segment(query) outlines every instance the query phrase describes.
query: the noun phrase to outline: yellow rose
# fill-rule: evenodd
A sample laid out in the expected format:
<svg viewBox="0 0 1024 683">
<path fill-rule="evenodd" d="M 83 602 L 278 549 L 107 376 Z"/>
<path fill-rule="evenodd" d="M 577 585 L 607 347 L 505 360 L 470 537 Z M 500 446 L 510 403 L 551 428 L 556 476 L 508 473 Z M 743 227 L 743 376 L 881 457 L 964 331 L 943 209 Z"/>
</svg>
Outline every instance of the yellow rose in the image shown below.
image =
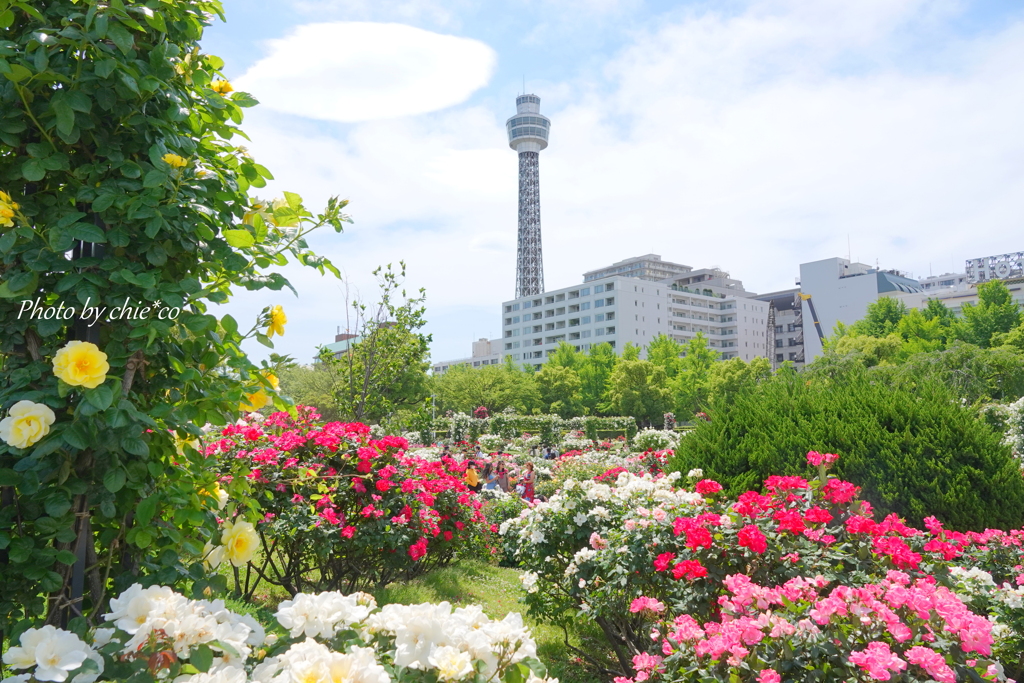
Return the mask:
<svg viewBox="0 0 1024 683">
<path fill-rule="evenodd" d="M 225 546 L 218 546 L 214 547 L 208 540 L 203 550 L 204 564 L 208 570 L 218 567 L 224 560 L 225 554 Z"/>
<path fill-rule="evenodd" d="M 30 447 L 48 434 L 50 430 L 50 426 L 55 420 L 55 414 L 48 406 L 26 400 L 22 400 L 14 404 L 9 411 L 9 416 L 0 421 L 0 438 L 12 447 L 23 449 Z"/>
<path fill-rule="evenodd" d="M 254 555 L 259 544 L 259 538 L 252 524 L 243 520 L 235 522 L 225 521 L 221 541 L 224 551 L 224 558 L 237 567 L 242 566 L 251 560 Z"/>
<path fill-rule="evenodd" d="M 213 91 L 223 95 L 232 92 L 234 89 L 228 80 L 216 80 L 211 83 L 210 87 Z"/>
<path fill-rule="evenodd" d="M 204 496 L 212 498 L 217 501 L 217 510 L 223 510 L 226 506 L 229 499 L 228 493 L 220 487 L 218 483 L 214 482 L 212 489 L 203 489 L 199 491 L 200 496 Z"/>
<path fill-rule="evenodd" d="M 15 211 L 20 208 L 18 204 L 11 199 L 10 195 L 0 190 L 0 227 L 13 227 L 14 224 L 12 219 L 15 215 Z"/>
<path fill-rule="evenodd" d="M 284 336 L 284 325 L 288 322 L 282 306 L 276 305 L 271 310 L 268 328 L 266 333 L 268 337 L 272 337 L 276 334 Z"/>
<path fill-rule="evenodd" d="M 96 345 L 89 342 L 71 341 L 57 352 L 53 360 L 54 374 L 66 383 L 73 386 L 82 386 L 86 388 L 95 388 L 101 385 L 105 380 L 109 367 L 106 354 L 100 350 Z"/>
<path fill-rule="evenodd" d="M 254 412 L 260 410 L 268 405 L 272 404 L 272 398 L 262 389 L 246 395 L 247 402 L 240 404 L 240 409 L 245 412 Z M 279 387 L 279 381 L 277 377 L 270 373 L 263 373 L 263 375 L 276 391 Z"/>
<path fill-rule="evenodd" d="M 173 168 L 177 169 L 184 168 L 188 163 L 186 159 L 176 154 L 168 153 L 160 157 L 163 161 Z"/>
</svg>

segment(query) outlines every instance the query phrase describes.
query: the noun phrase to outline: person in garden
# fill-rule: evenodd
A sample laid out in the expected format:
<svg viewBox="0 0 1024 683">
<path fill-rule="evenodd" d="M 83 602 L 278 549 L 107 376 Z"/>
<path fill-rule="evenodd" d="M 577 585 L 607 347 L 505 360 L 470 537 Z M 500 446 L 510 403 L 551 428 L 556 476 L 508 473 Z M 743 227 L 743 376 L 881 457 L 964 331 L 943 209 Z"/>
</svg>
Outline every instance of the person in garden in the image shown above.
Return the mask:
<svg viewBox="0 0 1024 683">
<path fill-rule="evenodd" d="M 504 462 L 499 462 L 496 467 L 496 479 L 498 487 L 506 494 L 509 490 L 509 480 L 507 468 Z"/>
<path fill-rule="evenodd" d="M 486 463 L 483 472 L 483 481 L 484 479 L 483 489 L 488 490 L 495 490 L 498 486 L 498 479 L 495 467 L 492 463 Z"/>
<path fill-rule="evenodd" d="M 484 455 L 482 451 L 481 447 L 478 443 L 475 448 L 475 456 L 478 460 L 482 460 L 484 459 Z"/>
<path fill-rule="evenodd" d="M 535 494 L 534 493 L 534 489 L 535 477 L 534 466 L 532 462 L 527 462 L 521 477 L 521 484 L 523 488 L 522 495 L 523 499 L 528 501 L 533 502 Z"/>
<path fill-rule="evenodd" d="M 475 462 L 469 460 L 464 477 L 464 481 L 471 491 L 479 492 L 481 488 L 479 474 L 476 468 L 477 467 Z"/>
</svg>

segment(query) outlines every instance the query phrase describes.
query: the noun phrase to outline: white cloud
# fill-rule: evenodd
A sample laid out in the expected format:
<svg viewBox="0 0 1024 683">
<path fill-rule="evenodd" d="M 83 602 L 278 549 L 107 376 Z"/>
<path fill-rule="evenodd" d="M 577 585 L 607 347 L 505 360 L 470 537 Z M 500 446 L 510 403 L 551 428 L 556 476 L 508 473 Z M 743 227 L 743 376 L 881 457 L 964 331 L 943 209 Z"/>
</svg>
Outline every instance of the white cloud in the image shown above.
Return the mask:
<svg viewBox="0 0 1024 683">
<path fill-rule="evenodd" d="M 487 84 L 495 67 L 496 57 L 492 49 L 480 41 L 432 32 L 402 24 L 359 22 L 332 22 L 299 25 L 285 37 L 269 41 L 269 54 L 254 64 L 236 83 L 237 87 L 252 93 L 268 108 L 285 113 L 328 121 L 353 122 L 402 117 L 436 111 L 464 102 L 473 92 Z"/>
<path fill-rule="evenodd" d="M 543 112 L 552 118 L 551 146 L 540 156 L 547 287 L 571 286 L 585 270 L 648 251 L 697 267 L 722 265 L 756 292 L 792 286 L 800 262 L 846 254 L 849 234 L 854 258 L 924 274 L 962 268 L 964 258 L 1021 249 L 1024 197 L 1024 22 L 1008 23 L 975 39 L 950 35 L 957 5 L 916 0 L 867 0 L 863 2 L 771 0 L 726 15 L 711 11 L 682 15 L 635 40 L 607 61 L 600 78 L 577 78 L 537 88 Z M 332 134 L 294 119 L 256 110 L 250 126 L 253 153 L 278 175 L 277 188 L 301 191 L 315 202 L 337 192 L 351 198 L 356 224 L 344 237 L 315 244 L 343 264 L 364 293 L 373 292 L 367 276 L 376 264 L 408 260 L 411 286 L 427 286 L 436 358 L 465 356 L 471 340 L 500 330 L 499 304 L 514 291 L 517 164 L 505 141 L 504 119 L 513 113 L 511 92 L 491 110 L 477 104 L 414 118 L 373 121 Z M 306 278 L 297 284 L 302 297 L 288 345 L 324 341 L 340 321 L 334 286 Z"/>
</svg>

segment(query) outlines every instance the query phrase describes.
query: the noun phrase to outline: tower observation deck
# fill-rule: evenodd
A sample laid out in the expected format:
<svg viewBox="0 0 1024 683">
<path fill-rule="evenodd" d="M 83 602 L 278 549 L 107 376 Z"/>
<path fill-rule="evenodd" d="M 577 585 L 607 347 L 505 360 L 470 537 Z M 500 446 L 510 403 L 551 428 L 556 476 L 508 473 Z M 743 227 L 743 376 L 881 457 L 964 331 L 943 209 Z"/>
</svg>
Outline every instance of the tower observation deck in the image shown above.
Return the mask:
<svg viewBox="0 0 1024 683">
<path fill-rule="evenodd" d="M 518 254 L 517 259 L 516 298 L 542 294 L 544 289 L 539 188 L 539 152 L 547 147 L 551 120 L 539 113 L 540 98 L 532 94 L 525 94 L 516 98 L 517 114 L 506 122 L 510 147 L 519 153 L 519 165 Z"/>
</svg>

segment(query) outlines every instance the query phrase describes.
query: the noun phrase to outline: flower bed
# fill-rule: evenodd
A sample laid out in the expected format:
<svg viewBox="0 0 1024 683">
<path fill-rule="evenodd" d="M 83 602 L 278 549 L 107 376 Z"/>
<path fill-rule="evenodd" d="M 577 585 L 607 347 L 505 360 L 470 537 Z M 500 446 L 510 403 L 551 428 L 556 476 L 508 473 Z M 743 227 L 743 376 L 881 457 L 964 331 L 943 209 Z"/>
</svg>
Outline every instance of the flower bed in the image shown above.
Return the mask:
<svg viewBox="0 0 1024 683">
<path fill-rule="evenodd" d="M 84 627 L 69 632 L 50 626 L 26 630 L 2 658 L 11 669 L 22 673 L 4 680 L 21 683 L 31 680 L 82 683 L 130 680 L 137 683 L 170 680 L 198 683 L 333 683 L 389 683 L 393 681 L 504 681 L 508 683 L 545 683 L 546 669 L 536 658 L 536 644 L 516 612 L 497 622 L 490 619 L 475 605 L 453 609 L 450 604 L 388 605 L 378 609 L 373 597 L 363 593 L 345 595 L 335 592 L 300 594 L 281 604 L 275 616 L 277 623 L 268 633 L 255 619 L 230 612 L 222 601 L 190 600 L 166 587 L 134 585 L 114 600 L 103 620 L 110 626 L 87 632 Z"/>
<path fill-rule="evenodd" d="M 893 515 L 876 522 L 867 502 L 857 500 L 858 487 L 825 475 L 834 456 L 810 454 L 819 476 L 812 481 L 796 476 L 773 476 L 766 481 L 764 493 L 750 492 L 726 501 L 717 481 L 695 480 L 692 492 L 675 487 L 679 474 L 654 479 L 621 472 L 613 483 L 567 481 L 558 494 L 502 525 L 507 552 L 522 565 L 530 614 L 561 624 L 581 617 L 600 626 L 618 663 L 593 662 L 639 681 L 653 674 L 652 658 L 669 657 L 656 669 L 668 680 L 748 680 L 767 667 L 792 680 L 801 680 L 800 667 L 809 666 L 832 672 L 819 680 L 844 680 L 861 675 L 849 658 L 872 642 L 886 643 L 895 657 L 926 657 L 912 647 L 930 648 L 964 675 L 967 667 L 986 675 L 989 661 L 998 661 L 1014 674 L 1020 666 L 1020 611 L 1009 617 L 1005 601 L 998 610 L 972 603 L 971 619 L 992 615 L 1000 625 L 991 632 L 991 654 L 971 647 L 975 640 L 949 637 L 942 622 L 933 623 L 934 642 L 914 619 L 933 622 L 931 615 L 901 613 L 900 620 L 915 634 L 912 640 L 903 639 L 903 630 L 879 632 L 882 609 L 859 627 L 855 619 L 828 632 L 809 615 L 822 599 L 852 595 L 849 591 L 889 591 L 906 576 L 904 588 L 941 597 L 929 609 L 946 616 L 948 607 L 964 601 L 953 593 L 957 585 L 955 567 L 983 568 L 997 585 L 1022 581 L 1022 531 L 950 532 L 931 517 L 925 530 L 910 528 Z M 741 650 L 695 649 L 673 637 L 666 652 L 663 638 L 679 628 L 661 623 L 665 614 L 693 619 L 705 642 L 742 617 L 754 621 Z M 724 608 L 738 595 L 731 589 L 746 581 L 764 591 L 781 590 L 791 579 L 814 591 L 794 593 L 787 604 L 759 601 L 756 613 Z M 770 607 L 795 625 L 806 619 L 821 632 L 805 642 L 822 646 L 808 649 L 796 635 L 772 650 Z M 846 612 L 860 617 L 859 608 L 847 603 Z M 651 600 L 646 607 L 634 603 L 639 597 Z"/>
<path fill-rule="evenodd" d="M 313 408 L 300 407 L 297 421 L 282 413 L 275 413 L 259 424 L 228 426 L 205 450 L 226 464 L 245 460 L 251 469 L 249 477 L 262 520 L 255 526 L 262 551 L 248 567 L 245 593 L 252 594 L 258 579 L 267 581 L 294 593 L 306 589 L 352 589 L 382 585 L 399 578 L 407 579 L 444 564 L 480 542 L 486 529 L 480 501 L 468 491 L 462 480 L 465 465 L 447 457 L 432 461 L 406 455 L 407 442 L 401 437 L 370 438 L 370 428 L 360 423 L 320 423 Z"/>
</svg>

